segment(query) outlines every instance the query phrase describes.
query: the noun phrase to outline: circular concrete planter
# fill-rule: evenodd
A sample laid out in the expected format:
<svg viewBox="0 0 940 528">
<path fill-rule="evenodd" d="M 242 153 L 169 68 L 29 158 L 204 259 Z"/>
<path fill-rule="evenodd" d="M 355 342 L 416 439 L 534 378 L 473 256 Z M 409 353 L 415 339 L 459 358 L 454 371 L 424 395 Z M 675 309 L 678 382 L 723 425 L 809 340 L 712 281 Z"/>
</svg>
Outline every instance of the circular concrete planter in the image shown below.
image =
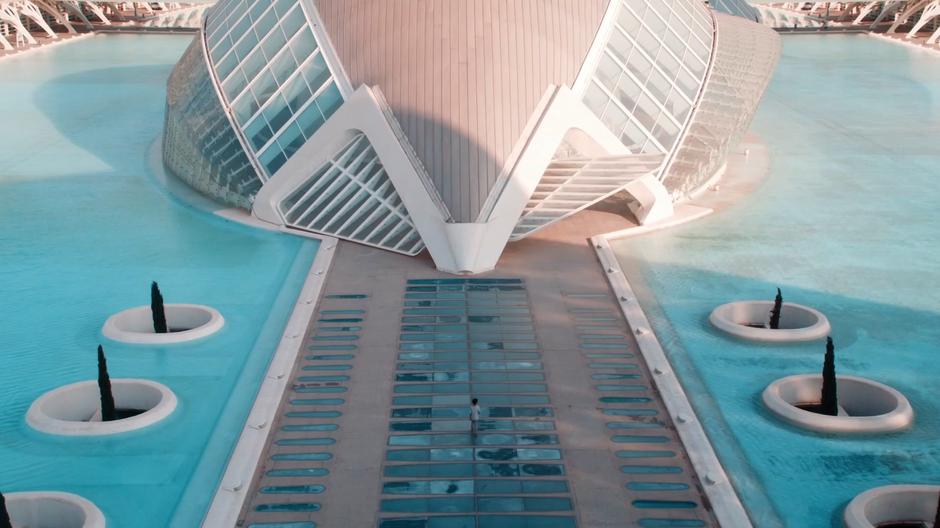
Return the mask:
<svg viewBox="0 0 940 528">
<path fill-rule="evenodd" d="M 874 528 L 885 523 L 905 521 L 914 522 L 924 522 L 927 526 L 931 526 L 935 517 L 940 486 L 932 485 L 889 485 L 868 490 L 856 496 L 847 506 L 844 513 L 844 524 L 846 528 Z"/>
<path fill-rule="evenodd" d="M 810 307 L 786 302 L 781 306 L 780 329 L 759 328 L 748 325 L 759 325 L 768 323 L 774 303 L 770 301 L 740 301 L 724 304 L 714 309 L 709 318 L 712 325 L 725 332 L 744 339 L 766 342 L 796 342 L 816 340 L 826 337 L 830 333 L 831 327 L 825 315 Z"/>
<path fill-rule="evenodd" d="M 131 417 L 105 422 L 100 421 L 100 395 L 97 382 L 93 380 L 74 383 L 47 392 L 34 401 L 27 413 L 26 422 L 36 430 L 51 434 L 71 436 L 87 436 L 117 434 L 150 426 L 168 417 L 177 407 L 177 398 L 171 390 L 162 384 L 142 379 L 112 379 L 111 384 L 116 406 L 120 409 L 137 409 L 146 411 Z"/>
<path fill-rule="evenodd" d="M 106 524 L 104 516 L 100 510 L 92 503 L 83 497 L 69 493 L 59 492 L 17 492 L 5 494 L 6 504 L 14 528 L 18 527 L 41 528 L 104 528 Z"/>
<path fill-rule="evenodd" d="M 141 306 L 122 311 L 109 317 L 103 326 L 102 332 L 105 337 L 117 341 L 135 344 L 171 344 L 191 341 L 204 338 L 217 332 L 224 326 L 224 319 L 218 311 L 208 306 L 188 304 L 166 304 L 165 309 L 167 325 L 172 331 L 161 335 L 154 332 L 150 306 Z"/>
<path fill-rule="evenodd" d="M 840 409 L 840 416 L 829 416 L 801 409 L 795 405 L 819 401 L 822 384 L 822 376 L 818 374 L 804 374 L 785 377 L 774 382 L 765 389 L 762 396 L 765 406 L 778 417 L 793 425 L 810 430 L 827 433 L 855 434 L 889 432 L 905 429 L 912 424 L 914 416 L 913 409 L 904 395 L 889 386 L 864 378 L 852 376 L 837 376 L 838 398 Z"/>
</svg>

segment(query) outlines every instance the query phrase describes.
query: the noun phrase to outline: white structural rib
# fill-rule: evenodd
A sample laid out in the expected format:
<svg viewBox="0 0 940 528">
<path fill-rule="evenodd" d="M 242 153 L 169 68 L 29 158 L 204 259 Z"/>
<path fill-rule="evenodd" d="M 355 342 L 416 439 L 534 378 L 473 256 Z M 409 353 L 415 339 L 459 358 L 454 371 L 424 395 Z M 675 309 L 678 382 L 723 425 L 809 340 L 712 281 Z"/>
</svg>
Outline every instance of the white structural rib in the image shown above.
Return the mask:
<svg viewBox="0 0 940 528">
<path fill-rule="evenodd" d="M 420 236 L 369 140 L 364 134 L 358 134 L 317 170 L 301 185 L 279 203 L 279 209 L 287 226 L 342 238 L 410 255 L 416 255 L 424 249 Z"/>
<path fill-rule="evenodd" d="M 520 239 L 552 223 L 572 215 L 617 192 L 631 182 L 645 175 L 657 172 L 665 157 L 661 154 L 648 154 L 590 158 L 557 159 L 551 163 L 532 195 L 512 235 L 512 240 Z"/>
</svg>

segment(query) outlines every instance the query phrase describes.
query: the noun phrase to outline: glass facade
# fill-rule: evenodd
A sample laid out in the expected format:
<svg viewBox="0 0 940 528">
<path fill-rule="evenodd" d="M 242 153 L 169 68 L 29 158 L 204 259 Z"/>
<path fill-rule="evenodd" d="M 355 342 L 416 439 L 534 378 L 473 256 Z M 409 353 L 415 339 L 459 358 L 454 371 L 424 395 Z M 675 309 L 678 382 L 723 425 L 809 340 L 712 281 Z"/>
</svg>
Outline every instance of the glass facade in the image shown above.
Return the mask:
<svg viewBox="0 0 940 528">
<path fill-rule="evenodd" d="M 168 82 L 164 142 L 164 161 L 168 169 L 194 188 L 229 205 L 249 209 L 252 198 L 260 188 L 262 183 L 243 149 L 215 92 L 212 78 L 205 63 L 201 44 L 198 38 L 193 41 L 172 73 Z"/>
<path fill-rule="evenodd" d="M 681 145 L 663 180 L 664 185 L 674 194 L 683 195 L 693 192 L 717 171 L 725 161 L 729 150 L 747 130 L 776 66 L 780 45 L 778 36 L 771 30 L 738 17 L 719 14 L 716 51 L 712 73 Z"/>
<path fill-rule="evenodd" d="M 211 63 L 220 84 L 223 98 L 263 171 L 262 178 L 269 179 L 303 145 L 342 103 L 343 99 L 319 47 L 300 0 L 222 0 L 210 12 L 206 20 L 205 39 Z"/>
<path fill-rule="evenodd" d="M 719 12 L 737 16 L 760 23 L 761 19 L 760 15 L 757 9 L 749 4 L 746 0 L 711 0 L 709 3 L 712 8 Z"/>
<path fill-rule="evenodd" d="M 714 39 L 713 22 L 710 12 L 703 3 L 684 0 L 622 0 L 614 27 L 585 96 L 585 102 L 633 153 L 667 153 L 672 150 L 688 120 L 707 73 Z"/>
<path fill-rule="evenodd" d="M 352 240 L 411 255 L 419 253 L 425 247 L 410 217 L 369 140 L 362 134 L 357 134 L 328 161 L 318 168 L 279 204 L 279 210 L 287 225 Z"/>
</svg>

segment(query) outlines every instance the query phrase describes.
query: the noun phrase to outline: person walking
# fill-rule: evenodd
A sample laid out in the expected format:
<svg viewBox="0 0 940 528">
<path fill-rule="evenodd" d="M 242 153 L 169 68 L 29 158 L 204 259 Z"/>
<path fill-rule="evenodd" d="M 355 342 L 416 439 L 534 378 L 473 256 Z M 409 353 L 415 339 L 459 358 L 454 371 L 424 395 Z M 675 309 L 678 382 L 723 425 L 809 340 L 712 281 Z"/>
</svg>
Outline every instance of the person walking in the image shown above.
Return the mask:
<svg viewBox="0 0 940 528">
<path fill-rule="evenodd" d="M 478 398 L 472 398 L 470 411 L 471 433 L 476 434 L 478 430 L 478 425 L 480 418 L 481 409 L 478 402 Z"/>
</svg>

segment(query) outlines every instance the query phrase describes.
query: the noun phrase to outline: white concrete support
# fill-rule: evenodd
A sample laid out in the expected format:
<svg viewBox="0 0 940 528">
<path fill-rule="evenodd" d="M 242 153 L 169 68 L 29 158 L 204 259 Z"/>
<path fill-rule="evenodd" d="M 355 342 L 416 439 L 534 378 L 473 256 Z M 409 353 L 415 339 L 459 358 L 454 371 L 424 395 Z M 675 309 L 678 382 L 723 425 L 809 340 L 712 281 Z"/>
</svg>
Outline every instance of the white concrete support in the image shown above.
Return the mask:
<svg viewBox="0 0 940 528">
<path fill-rule="evenodd" d="M 345 102 L 260 190 L 253 204 L 252 213 L 257 219 L 283 226 L 285 222 L 277 207 L 280 201 L 309 178 L 313 169 L 321 166 L 343 145 L 359 133 L 364 134 L 376 152 L 395 188 L 438 267 L 449 270 L 456 269 L 457 265 L 448 237 L 446 227 L 447 213 L 432 196 L 432 191 L 424 183 L 427 178 L 418 173 L 424 169 L 415 164 L 403 146 L 380 102 L 382 98 L 377 89 L 362 85 Z"/>
<path fill-rule="evenodd" d="M 364 133 L 375 150 L 438 269 L 453 273 L 481 273 L 494 268 L 533 192 L 567 133 L 572 129 L 581 131 L 611 155 L 630 155 L 629 151 L 568 87 L 552 87 L 546 92 L 541 111 L 532 116 L 533 132 L 520 149 L 520 153 L 504 181 L 495 189 L 491 207 L 484 211 L 479 222 L 453 223 L 420 165 L 410 154 L 407 139 L 396 131 L 394 117 L 383 108 L 384 99 L 377 88 L 361 86 L 261 190 L 255 198 L 252 214 L 262 220 L 279 226 L 287 223 L 277 207 L 280 202 L 309 178 L 313 169 L 320 166 L 355 134 Z M 634 188 L 641 197 L 643 218 L 661 219 L 671 205 L 667 193 L 653 185 L 641 184 Z"/>
<path fill-rule="evenodd" d="M 474 248 L 466 248 L 464 254 L 472 259 L 461 263 L 460 272 L 480 273 L 492 269 L 496 264 L 529 200 L 569 130 L 579 130 L 594 141 L 610 155 L 627 155 L 631 152 L 622 143 L 584 104 L 567 86 L 549 88 L 545 96 L 550 98 L 527 140 L 508 177 L 501 187 L 496 187 L 493 191 L 497 197 L 492 206 L 475 226 L 483 231 L 477 239 L 481 242 Z"/>
<path fill-rule="evenodd" d="M 641 225 L 662 221 L 674 215 L 672 199 L 670 193 L 656 176 L 652 173 L 635 180 L 622 189 L 631 195 L 635 201 L 629 204 L 629 208 Z"/>
<path fill-rule="evenodd" d="M 926 43 L 932 45 L 940 43 L 940 25 L 938 25 L 938 27 L 936 31 L 927 39 Z"/>
<path fill-rule="evenodd" d="M 896 13 L 906 5 L 906 0 L 887 0 L 882 10 L 873 22 L 872 26 L 880 23 L 887 17 Z"/>
<path fill-rule="evenodd" d="M 889 1 L 876 0 L 872 0 L 865 5 L 861 10 L 857 17 L 853 20 L 852 25 L 860 25 L 865 18 L 876 9 L 879 5 L 884 4 L 886 8 Z"/>
<path fill-rule="evenodd" d="M 81 1 L 80 4 L 83 4 L 89 8 L 95 15 L 100 21 L 106 25 L 111 25 L 111 21 L 106 17 L 103 10 L 100 5 L 94 2 L 86 1 Z M 74 0 L 78 3 L 78 0 Z"/>
<path fill-rule="evenodd" d="M 56 22 L 66 28 L 67 32 L 71 34 L 77 33 L 73 26 L 69 20 L 67 15 L 59 10 L 57 5 L 50 0 L 32 0 L 32 3 L 38 8 L 54 18 Z"/>
<path fill-rule="evenodd" d="M 852 25 L 861 25 L 865 19 L 873 12 L 880 7 L 880 12 L 873 24 L 876 24 L 887 15 L 888 10 L 893 7 L 896 8 L 905 0 L 872 0 L 863 7 L 857 17 L 853 20 Z"/>
<path fill-rule="evenodd" d="M 0 21 L 6 22 L 16 30 L 17 34 L 17 41 L 23 40 L 30 44 L 36 44 L 37 42 L 34 38 L 21 22 L 18 10 L 14 4 L 4 4 L 0 6 Z"/>
<path fill-rule="evenodd" d="M 18 9 L 21 15 L 30 19 L 45 32 L 50 38 L 57 39 L 58 36 L 45 21 L 39 8 L 30 1 L 28 0 L 20 0 L 13 3 L 14 9 Z"/>
<path fill-rule="evenodd" d="M 913 38 L 918 33 L 934 19 L 940 15 L 940 0 L 932 0 L 925 8 L 920 18 L 908 34 L 906 38 Z M 933 38 L 936 34 L 936 33 L 930 37 Z"/>
<path fill-rule="evenodd" d="M 1 33 L 0 36 L 0 47 L 5 50 L 9 51 L 14 49 L 13 45 L 8 41 L 6 39 Z"/>
<path fill-rule="evenodd" d="M 912 0 L 896 18 L 895 22 L 891 25 L 887 31 L 887 33 L 896 33 L 899 27 L 907 23 L 912 16 L 926 7 L 927 5 L 936 0 Z"/>
<path fill-rule="evenodd" d="M 117 2 L 100 2 L 99 6 L 103 5 L 109 9 L 113 18 L 119 21 L 126 21 L 126 18 L 122 15 Z M 93 2 L 87 2 L 90 3 L 95 3 Z"/>
<path fill-rule="evenodd" d="M 82 21 L 86 28 L 93 29 L 93 25 L 85 15 L 81 8 L 78 0 L 60 0 L 60 5 L 64 7 L 68 11 L 75 15 L 78 20 Z"/>
</svg>

